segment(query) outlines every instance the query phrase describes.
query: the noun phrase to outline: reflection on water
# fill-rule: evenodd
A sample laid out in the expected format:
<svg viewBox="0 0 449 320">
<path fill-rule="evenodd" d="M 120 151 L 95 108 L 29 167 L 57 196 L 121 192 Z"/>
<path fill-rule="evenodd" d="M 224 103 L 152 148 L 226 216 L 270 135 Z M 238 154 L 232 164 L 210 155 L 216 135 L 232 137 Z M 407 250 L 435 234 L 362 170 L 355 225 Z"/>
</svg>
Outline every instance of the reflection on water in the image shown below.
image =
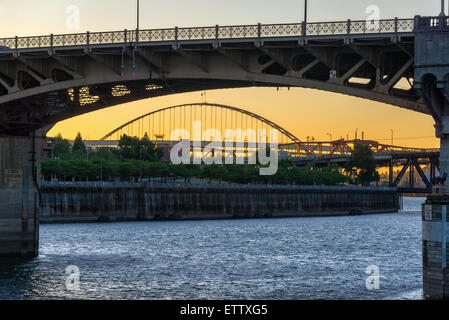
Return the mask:
<svg viewBox="0 0 449 320">
<path fill-rule="evenodd" d="M 407 214 L 388 214 L 344 217 L 255 220 L 114 223 L 108 224 L 41 225 L 40 258 L 18 264 L 2 262 L 0 266 L 0 299 L 50 299 L 54 298 L 117 299 L 363 299 L 420 299 L 422 294 L 420 216 Z M 79 292 L 67 292 L 65 270 L 68 265 L 77 265 L 81 271 Z M 364 272 L 369 265 L 377 265 L 380 269 L 380 290 L 366 290 L 365 282 L 368 275 Z"/>
</svg>

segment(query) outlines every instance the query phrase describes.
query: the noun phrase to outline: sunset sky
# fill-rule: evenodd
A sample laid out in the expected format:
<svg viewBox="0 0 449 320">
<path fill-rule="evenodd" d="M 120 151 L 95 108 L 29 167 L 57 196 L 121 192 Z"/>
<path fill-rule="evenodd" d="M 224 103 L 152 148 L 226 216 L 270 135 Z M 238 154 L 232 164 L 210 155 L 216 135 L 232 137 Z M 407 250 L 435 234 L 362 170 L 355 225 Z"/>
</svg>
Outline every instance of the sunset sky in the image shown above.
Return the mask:
<svg viewBox="0 0 449 320">
<path fill-rule="evenodd" d="M 257 113 L 282 126 L 304 141 L 306 136 L 313 136 L 318 140 L 327 140 L 330 132 L 334 139 L 348 135 L 353 138 L 356 130 L 365 132 L 365 138 L 390 143 L 390 128 L 394 130 L 395 144 L 420 147 L 438 147 L 438 140 L 434 138 L 433 121 L 431 117 L 384 104 L 337 94 L 298 88 L 277 90 L 272 88 L 250 88 L 246 89 L 216 90 L 207 93 L 208 102 L 232 105 Z M 131 29 L 136 27 L 136 0 L 14 0 L 0 0 L 0 37 L 97 31 Z M 254 0 L 189 0 L 167 0 L 163 1 L 141 0 L 141 29 L 180 26 L 195 26 L 295 22 L 303 20 L 303 0 L 280 0 L 276 1 Z M 60 132 L 64 137 L 73 138 L 79 130 L 87 139 L 97 139 L 127 121 L 157 109 L 174 105 L 201 101 L 201 92 L 156 98 L 109 108 L 58 123 L 48 134 L 53 136 Z M 381 19 L 398 17 L 410 18 L 416 15 L 438 15 L 440 11 L 440 0 L 309 0 L 309 21 L 325 21 L 366 18 L 365 8 L 370 5 L 379 5 Z M 80 10 L 80 29 L 74 30 L 66 28 L 66 7 L 76 5 Z"/>
</svg>

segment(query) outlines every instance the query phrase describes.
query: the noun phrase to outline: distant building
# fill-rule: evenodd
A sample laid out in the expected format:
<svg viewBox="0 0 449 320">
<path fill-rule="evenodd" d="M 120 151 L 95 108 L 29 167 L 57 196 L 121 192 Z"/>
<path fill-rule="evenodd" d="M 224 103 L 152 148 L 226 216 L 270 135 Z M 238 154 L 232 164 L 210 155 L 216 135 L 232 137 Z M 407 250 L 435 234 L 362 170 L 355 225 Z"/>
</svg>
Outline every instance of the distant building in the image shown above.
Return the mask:
<svg viewBox="0 0 449 320">
<path fill-rule="evenodd" d="M 54 146 L 56 142 L 57 138 L 53 137 L 46 137 L 41 152 L 41 158 L 45 159 L 46 158 L 52 158 L 53 156 L 53 152 Z"/>
</svg>

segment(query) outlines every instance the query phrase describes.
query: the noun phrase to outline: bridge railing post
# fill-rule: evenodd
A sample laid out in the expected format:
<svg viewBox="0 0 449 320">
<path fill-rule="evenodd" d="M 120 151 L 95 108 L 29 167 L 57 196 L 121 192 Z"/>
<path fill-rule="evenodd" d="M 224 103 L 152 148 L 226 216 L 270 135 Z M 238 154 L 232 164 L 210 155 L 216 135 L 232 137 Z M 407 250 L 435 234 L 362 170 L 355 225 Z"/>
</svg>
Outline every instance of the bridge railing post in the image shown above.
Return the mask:
<svg viewBox="0 0 449 320">
<path fill-rule="evenodd" d="M 394 31 L 396 35 L 398 32 L 398 17 L 395 17 L 394 27 Z"/>
<path fill-rule="evenodd" d="M 177 47 L 178 41 L 178 26 L 176 26 L 175 29 L 175 43 Z"/>
<path fill-rule="evenodd" d="M 258 23 L 257 29 L 258 35 L 258 39 L 260 44 L 261 34 L 261 23 Z"/>
<path fill-rule="evenodd" d="M 305 37 L 307 34 L 307 24 L 304 20 L 301 24 L 302 28 L 302 32 L 301 32 L 303 37 Z"/>
<path fill-rule="evenodd" d="M 90 33 L 88 30 L 86 33 L 86 45 L 89 46 L 90 44 Z"/>
<path fill-rule="evenodd" d="M 140 29 L 136 28 L 135 42 L 138 43 L 139 41 L 139 30 Z"/>
<path fill-rule="evenodd" d="M 417 15 L 414 18 L 414 26 L 413 31 L 415 31 L 418 27 L 420 24 L 421 16 Z"/>
<path fill-rule="evenodd" d="M 445 28 L 446 24 L 446 16 L 444 15 L 440 15 L 439 18 L 439 27 L 442 31 Z"/>
<path fill-rule="evenodd" d="M 349 18 L 347 21 L 347 34 L 349 35 L 351 32 L 351 21 Z"/>
<path fill-rule="evenodd" d="M 54 40 L 54 36 L 52 33 L 50 36 L 50 44 L 51 52 L 53 53 Z"/>
<path fill-rule="evenodd" d="M 15 49 L 17 52 L 18 48 L 18 36 L 15 36 Z"/>
<path fill-rule="evenodd" d="M 216 46 L 218 49 L 219 37 L 219 25 L 216 25 L 215 28 L 215 34 Z"/>
<path fill-rule="evenodd" d="M 126 45 L 127 41 L 127 36 L 128 32 L 126 28 L 124 31 L 124 42 Z"/>
</svg>

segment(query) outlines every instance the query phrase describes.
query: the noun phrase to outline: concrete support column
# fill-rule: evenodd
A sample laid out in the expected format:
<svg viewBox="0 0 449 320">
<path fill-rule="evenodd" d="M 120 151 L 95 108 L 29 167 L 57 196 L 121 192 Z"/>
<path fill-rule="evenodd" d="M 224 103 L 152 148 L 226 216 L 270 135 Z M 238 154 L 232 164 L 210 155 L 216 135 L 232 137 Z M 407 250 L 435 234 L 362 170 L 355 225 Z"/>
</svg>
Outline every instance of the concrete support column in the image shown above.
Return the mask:
<svg viewBox="0 0 449 320">
<path fill-rule="evenodd" d="M 435 120 L 436 136 L 441 139 L 440 162 L 440 177 L 445 173 L 449 174 L 449 66 L 449 39 L 448 34 L 449 28 L 445 22 L 445 17 L 440 15 L 439 24 L 434 24 L 434 18 L 415 16 L 416 26 L 415 30 L 414 87 L 418 91 L 425 102 L 429 112 Z M 447 217 L 449 201 L 449 188 L 443 188 L 437 193 L 428 196 L 427 201 L 423 208 L 423 223 L 422 227 L 423 247 L 423 287 L 425 296 L 432 299 L 449 298 L 449 289 L 447 279 L 447 229 Z M 432 172 L 433 174 L 435 162 L 432 162 Z M 449 180 L 444 184 L 449 187 Z"/>
<path fill-rule="evenodd" d="M 38 190 L 35 178 L 38 174 L 39 160 L 41 154 L 42 139 L 30 137 L 0 137 L 0 257 L 19 257 L 28 258 L 38 256 L 39 204 L 39 197 Z"/>
<path fill-rule="evenodd" d="M 449 299 L 449 274 L 447 268 L 447 263 L 449 251 L 447 246 L 449 230 L 449 194 L 431 194 L 428 198 L 426 202 L 423 206 L 422 224 L 423 252 L 423 289 L 425 297 L 429 299 Z"/>
<path fill-rule="evenodd" d="M 440 173 L 441 177 L 444 173 L 447 173 L 449 177 L 449 135 L 442 135 L 440 138 Z M 445 185 L 449 185 L 449 181 L 446 181 Z"/>
</svg>

